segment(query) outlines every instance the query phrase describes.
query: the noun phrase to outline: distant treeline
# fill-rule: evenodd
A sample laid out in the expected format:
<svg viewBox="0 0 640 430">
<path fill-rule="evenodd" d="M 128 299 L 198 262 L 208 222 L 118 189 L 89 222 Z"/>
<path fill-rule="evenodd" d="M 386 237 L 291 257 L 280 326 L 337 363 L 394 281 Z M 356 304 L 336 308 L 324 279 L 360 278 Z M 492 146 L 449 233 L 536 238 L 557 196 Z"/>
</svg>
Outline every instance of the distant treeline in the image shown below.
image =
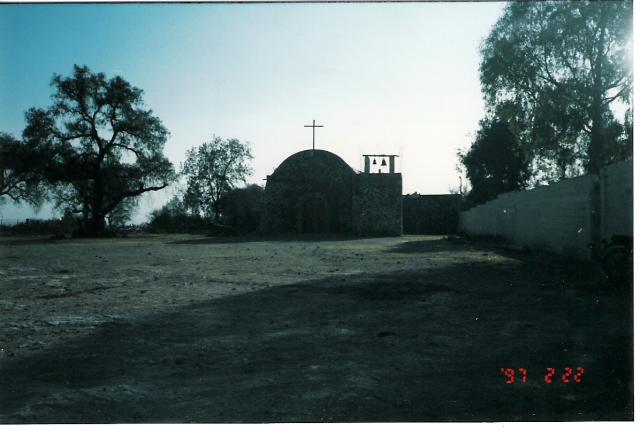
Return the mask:
<svg viewBox="0 0 640 430">
<path fill-rule="evenodd" d="M 205 215 L 197 210 L 189 210 L 184 202 L 184 197 L 176 196 L 160 209 L 155 211 L 151 215 L 147 230 L 153 233 L 204 233 L 221 235 L 240 234 L 245 234 L 256 230 L 259 224 L 264 190 L 258 185 L 253 184 L 242 188 L 237 188 L 227 191 L 216 206 L 217 218 Z"/>
<path fill-rule="evenodd" d="M 180 233 L 203 234 L 225 236 L 251 233 L 257 229 L 260 219 L 260 213 L 262 202 L 263 188 L 257 185 L 250 185 L 246 187 L 230 190 L 221 201 L 219 222 L 212 218 L 198 214 L 189 213 L 184 206 L 180 198 L 176 196 L 160 209 L 156 210 L 151 213 L 149 222 L 140 224 L 122 224 L 114 227 L 110 230 L 111 236 L 122 236 L 133 233 Z M 80 237 L 84 236 L 77 219 L 72 216 L 68 215 L 58 219 L 27 219 L 14 223 L 0 225 L 0 233 L 4 235 L 47 235 L 60 238 L 67 237 Z"/>
<path fill-rule="evenodd" d="M 102 73 L 95 73 L 85 66 L 74 65 L 71 76 L 53 75 L 52 105 L 46 108 L 33 107 L 25 113 L 25 126 L 20 139 L 0 131 L 0 202 L 26 203 L 36 207 L 49 200 L 63 216 L 62 220 L 30 221 L 11 226 L 2 226 L 0 231 L 97 237 L 114 235 L 126 230 L 141 195 L 166 188 L 172 184 L 178 184 L 178 193 L 168 205 L 152 214 L 147 230 L 167 232 L 211 232 L 215 234 L 241 233 L 251 231 L 257 226 L 262 188 L 256 185 L 238 188 L 253 171 L 249 163 L 252 157 L 249 144 L 233 138 L 223 139 L 214 135 L 212 139 L 188 150 L 185 161 L 178 170 L 164 155 L 164 147 L 170 133 L 142 100 L 143 91 L 118 76 L 108 78 Z"/>
</svg>

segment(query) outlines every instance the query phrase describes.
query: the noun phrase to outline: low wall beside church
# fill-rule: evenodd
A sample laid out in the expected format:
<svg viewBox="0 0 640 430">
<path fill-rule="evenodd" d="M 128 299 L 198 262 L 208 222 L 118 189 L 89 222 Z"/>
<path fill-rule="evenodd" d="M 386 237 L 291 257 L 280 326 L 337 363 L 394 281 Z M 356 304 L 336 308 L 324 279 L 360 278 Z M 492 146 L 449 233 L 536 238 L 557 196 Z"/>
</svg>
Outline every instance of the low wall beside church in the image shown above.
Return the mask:
<svg viewBox="0 0 640 430">
<path fill-rule="evenodd" d="M 461 194 L 422 195 L 415 193 L 403 196 L 403 234 L 423 234 L 432 235 L 457 233 L 461 199 Z"/>
<path fill-rule="evenodd" d="M 353 188 L 352 199 L 353 233 L 360 235 L 384 235 L 393 236 L 402 235 L 402 177 L 400 173 L 388 174 L 382 174 L 360 173 L 353 176 Z"/>
</svg>

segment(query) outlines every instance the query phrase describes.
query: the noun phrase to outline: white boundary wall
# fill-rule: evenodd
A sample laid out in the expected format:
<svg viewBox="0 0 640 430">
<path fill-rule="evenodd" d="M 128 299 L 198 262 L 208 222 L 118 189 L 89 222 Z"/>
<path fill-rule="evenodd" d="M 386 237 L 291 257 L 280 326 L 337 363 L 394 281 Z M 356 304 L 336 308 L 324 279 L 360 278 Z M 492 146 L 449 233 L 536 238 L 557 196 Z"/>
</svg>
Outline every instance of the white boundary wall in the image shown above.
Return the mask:
<svg viewBox="0 0 640 430">
<path fill-rule="evenodd" d="M 628 160 L 605 167 L 599 176 L 590 175 L 564 180 L 557 183 L 529 190 L 502 194 L 493 200 L 461 213 L 459 229 L 470 235 L 483 235 L 500 237 L 513 244 L 565 254 L 586 260 L 591 256 L 587 244 L 599 238 L 609 239 L 612 234 L 621 234 L 632 235 L 633 223 L 632 205 L 633 169 L 632 161 Z"/>
<path fill-rule="evenodd" d="M 600 177 L 600 189 L 601 237 L 606 239 L 615 234 L 633 236 L 633 168 L 632 161 L 629 160 L 609 166 L 602 170 Z"/>
</svg>

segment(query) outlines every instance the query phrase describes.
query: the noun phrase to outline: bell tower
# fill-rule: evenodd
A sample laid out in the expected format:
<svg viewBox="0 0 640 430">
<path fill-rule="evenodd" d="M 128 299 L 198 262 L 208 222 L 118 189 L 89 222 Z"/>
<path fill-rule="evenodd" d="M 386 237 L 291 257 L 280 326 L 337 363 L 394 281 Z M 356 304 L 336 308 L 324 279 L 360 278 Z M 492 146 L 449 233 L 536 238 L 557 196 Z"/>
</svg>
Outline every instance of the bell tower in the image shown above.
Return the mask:
<svg viewBox="0 0 640 430">
<path fill-rule="evenodd" d="M 396 171 L 396 161 L 397 155 L 385 154 L 364 154 L 364 171 L 354 175 L 352 204 L 353 222 L 353 230 L 356 234 L 371 235 L 402 235 L 402 174 Z"/>
<path fill-rule="evenodd" d="M 388 154 L 364 154 L 364 173 L 367 174 L 371 173 L 382 174 L 392 174 L 396 173 L 395 168 L 395 159 L 399 156 Z"/>
</svg>

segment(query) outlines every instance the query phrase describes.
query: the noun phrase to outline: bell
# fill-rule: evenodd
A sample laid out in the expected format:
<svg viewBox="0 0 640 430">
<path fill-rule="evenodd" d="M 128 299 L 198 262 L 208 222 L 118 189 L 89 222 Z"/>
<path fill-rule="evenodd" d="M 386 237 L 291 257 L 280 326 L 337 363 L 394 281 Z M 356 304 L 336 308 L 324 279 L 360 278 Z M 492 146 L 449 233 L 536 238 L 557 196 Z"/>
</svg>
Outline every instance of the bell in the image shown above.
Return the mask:
<svg viewBox="0 0 640 430">
<path fill-rule="evenodd" d="M 385 166 L 387 165 L 386 160 L 387 159 L 383 159 L 381 165 L 381 166 Z"/>
<path fill-rule="evenodd" d="M 374 159 L 372 164 L 375 165 L 377 164 L 376 159 Z"/>
</svg>

